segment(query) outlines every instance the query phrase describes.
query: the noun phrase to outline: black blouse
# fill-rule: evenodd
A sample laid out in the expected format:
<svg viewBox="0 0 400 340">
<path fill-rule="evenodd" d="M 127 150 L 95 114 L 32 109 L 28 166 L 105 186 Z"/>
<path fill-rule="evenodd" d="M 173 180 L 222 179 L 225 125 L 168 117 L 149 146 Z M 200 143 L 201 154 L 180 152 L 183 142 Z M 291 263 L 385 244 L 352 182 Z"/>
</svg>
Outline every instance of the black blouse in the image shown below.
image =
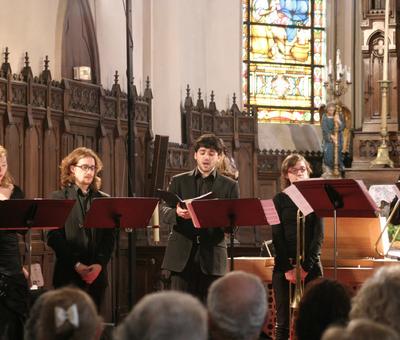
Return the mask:
<svg viewBox="0 0 400 340">
<path fill-rule="evenodd" d="M 19 274 L 22 272 L 22 268 L 19 250 L 18 240 L 18 236 L 16 231 L 8 231 L 2 230 L 0 233 L 0 273 L 9 276 Z M 19 187 L 14 185 L 14 189 L 9 199 L 24 199 L 24 194 Z"/>
<path fill-rule="evenodd" d="M 273 242 L 276 254 L 275 261 L 275 266 L 274 270 L 285 272 L 293 268 L 290 262 L 290 258 L 295 259 L 296 255 L 297 229 L 297 207 L 291 199 L 284 193 L 278 193 L 273 200 L 280 219 L 280 224 L 272 226 L 272 232 Z M 308 273 L 314 265 L 319 261 L 320 253 L 323 240 L 323 225 L 322 220 L 313 213 L 306 216 L 305 227 L 305 258 L 302 262 L 302 268 Z"/>
</svg>

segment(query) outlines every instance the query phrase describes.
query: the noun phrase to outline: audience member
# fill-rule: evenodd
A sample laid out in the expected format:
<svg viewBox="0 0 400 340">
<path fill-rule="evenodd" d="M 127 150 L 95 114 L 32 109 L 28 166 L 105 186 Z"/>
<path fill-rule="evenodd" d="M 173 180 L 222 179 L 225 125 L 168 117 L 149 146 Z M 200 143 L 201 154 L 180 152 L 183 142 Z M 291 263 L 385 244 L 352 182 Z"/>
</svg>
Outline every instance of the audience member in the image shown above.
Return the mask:
<svg viewBox="0 0 400 340">
<path fill-rule="evenodd" d="M 390 327 L 375 322 L 371 320 L 365 319 L 356 319 L 352 320 L 346 328 L 342 326 L 333 326 L 327 329 L 322 338 L 322 340 L 390 340 L 399 340 L 400 338 L 396 332 Z"/>
<path fill-rule="evenodd" d="M 213 340 L 220 340 L 224 339 L 237 340 L 249 340 L 258 339 L 262 327 L 267 313 L 267 300 L 265 288 L 259 278 L 255 275 L 239 271 L 234 271 L 215 281 L 210 287 L 207 301 L 210 323 L 210 335 Z"/>
<path fill-rule="evenodd" d="M 296 322 L 296 334 L 298 340 L 319 340 L 326 328 L 333 324 L 341 324 L 346 325 L 351 306 L 351 299 L 349 290 L 337 281 L 325 278 L 319 278 L 309 283 L 300 302 L 298 314 Z"/>
<path fill-rule="evenodd" d="M 206 340 L 208 335 L 207 330 L 207 313 L 205 307 L 194 297 L 184 292 L 172 291 L 163 291 L 150 294 L 141 299 L 122 323 L 118 327 L 114 339 L 119 340 L 163 340 L 167 339 L 176 340 Z"/>
<path fill-rule="evenodd" d="M 376 273 L 365 282 L 353 300 L 352 308 L 350 314 L 350 319 L 366 318 L 391 327 L 400 335 L 400 324 L 399 320 L 400 310 L 400 304 L 398 296 L 400 291 L 400 266 L 396 265 L 379 268 Z"/>
<path fill-rule="evenodd" d="M 100 338 L 101 332 L 101 318 L 98 316 L 96 306 L 88 294 L 77 288 L 69 287 L 65 287 L 47 293 L 42 297 L 37 300 L 33 308 L 39 315 L 35 316 L 31 314 L 33 318 L 37 318 L 36 325 L 33 323 L 29 326 L 34 332 L 34 339 L 47 340 L 96 340 Z"/>
</svg>

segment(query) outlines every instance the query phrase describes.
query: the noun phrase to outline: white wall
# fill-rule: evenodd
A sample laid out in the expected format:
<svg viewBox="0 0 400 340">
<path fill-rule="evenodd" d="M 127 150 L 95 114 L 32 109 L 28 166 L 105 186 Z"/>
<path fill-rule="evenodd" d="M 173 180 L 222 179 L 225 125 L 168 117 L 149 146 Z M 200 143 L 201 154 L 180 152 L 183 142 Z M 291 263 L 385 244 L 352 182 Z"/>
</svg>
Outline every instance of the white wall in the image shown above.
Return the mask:
<svg viewBox="0 0 400 340">
<path fill-rule="evenodd" d="M 212 89 L 215 93 L 218 109 L 227 109 L 234 91 L 240 99 L 241 79 L 241 0 L 152 0 L 152 60 L 151 75 L 155 97 L 154 102 L 154 132 L 169 135 L 171 141 L 180 142 L 181 134 L 177 124 L 180 120 L 179 103 L 182 103 L 186 95 L 185 89 L 188 83 L 192 89 L 192 98 L 197 99 L 198 88 L 207 95 L 207 103 Z"/>
<path fill-rule="evenodd" d="M 50 60 L 50 68 L 53 78 L 60 79 L 60 65 L 58 59 L 60 54 L 59 50 L 60 46 L 60 30 L 63 26 L 60 22 L 60 14 L 65 8 L 64 0 L 14 0 L 6 3 L 3 0 L 0 13 L 0 48 L 3 53 L 6 46 L 10 51 L 9 61 L 11 65 L 13 73 L 19 73 L 24 65 L 24 60 L 25 52 L 28 52 L 31 67 L 34 75 L 38 75 L 43 70 L 44 66 L 43 60 L 47 54 Z M 1 64 L 4 60 L 4 54 L 1 58 Z"/>
</svg>

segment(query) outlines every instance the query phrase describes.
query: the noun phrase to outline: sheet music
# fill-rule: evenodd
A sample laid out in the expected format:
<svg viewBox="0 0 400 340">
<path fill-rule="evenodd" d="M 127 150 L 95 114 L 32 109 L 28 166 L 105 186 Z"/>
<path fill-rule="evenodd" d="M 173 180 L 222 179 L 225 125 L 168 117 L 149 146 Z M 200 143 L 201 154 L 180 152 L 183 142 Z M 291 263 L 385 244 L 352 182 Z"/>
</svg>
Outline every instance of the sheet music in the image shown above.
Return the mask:
<svg viewBox="0 0 400 340">
<path fill-rule="evenodd" d="M 267 219 L 269 225 L 275 225 L 280 224 L 280 221 L 279 216 L 275 208 L 275 206 L 272 199 L 267 199 L 269 200 L 260 200 L 264 213 Z"/>
<path fill-rule="evenodd" d="M 300 209 L 304 216 L 308 215 L 314 211 L 308 202 L 301 193 L 296 186 L 292 184 L 284 190 L 282 191 L 287 194 L 299 209 Z"/>
<path fill-rule="evenodd" d="M 394 189 L 395 195 L 396 195 L 399 200 L 400 198 L 400 192 L 399 188 L 395 185 L 392 185 L 393 191 Z"/>
</svg>

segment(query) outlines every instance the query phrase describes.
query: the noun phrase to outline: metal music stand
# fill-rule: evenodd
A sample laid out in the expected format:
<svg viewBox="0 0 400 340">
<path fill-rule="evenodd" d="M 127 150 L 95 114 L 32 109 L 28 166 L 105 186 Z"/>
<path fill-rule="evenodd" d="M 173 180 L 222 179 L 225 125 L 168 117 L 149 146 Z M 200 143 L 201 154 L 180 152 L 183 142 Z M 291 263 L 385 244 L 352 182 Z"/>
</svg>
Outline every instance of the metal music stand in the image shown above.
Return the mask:
<svg viewBox="0 0 400 340">
<path fill-rule="evenodd" d="M 215 227 L 224 228 L 229 228 L 230 232 L 230 253 L 231 257 L 230 268 L 232 271 L 234 268 L 234 235 L 233 231 L 235 227 L 262 225 L 268 225 L 268 222 L 260 200 L 256 198 L 240 198 L 238 199 L 222 199 L 200 200 L 195 200 L 186 204 L 190 213 L 191 213 L 193 223 L 196 228 L 211 228 Z"/>
<path fill-rule="evenodd" d="M 89 228 L 115 228 L 117 233 L 116 242 L 117 271 L 116 280 L 116 302 L 113 316 L 114 322 L 117 322 L 119 317 L 119 286 L 120 261 L 119 234 L 121 228 L 127 229 L 146 228 L 148 224 L 159 199 L 155 198 L 130 197 L 114 198 L 106 198 L 95 198 L 92 203 L 90 208 L 85 217 L 84 227 Z M 133 282 L 131 273 L 136 271 L 136 263 L 132 263 L 133 268 L 128 268 L 128 278 L 129 282 Z M 133 301 L 129 301 L 130 309 L 133 305 Z"/>
<path fill-rule="evenodd" d="M 32 251 L 31 244 L 31 231 L 34 229 L 44 230 L 42 229 L 56 229 L 64 227 L 65 222 L 76 200 L 41 199 L 17 199 L 15 200 L 8 200 L 0 201 L 0 230 L 18 230 L 27 231 L 27 240 L 28 260 L 29 286 L 31 286 L 31 266 L 32 262 L 31 251 Z"/>
<path fill-rule="evenodd" d="M 322 217 L 333 217 L 334 225 L 334 252 L 333 256 L 334 262 L 334 278 L 337 279 L 337 264 L 336 260 L 337 254 L 337 217 L 375 217 L 378 210 L 376 204 L 370 196 L 363 182 L 352 179 L 308 179 L 310 180 L 298 181 L 293 183 L 314 210 L 317 216 Z"/>
</svg>

